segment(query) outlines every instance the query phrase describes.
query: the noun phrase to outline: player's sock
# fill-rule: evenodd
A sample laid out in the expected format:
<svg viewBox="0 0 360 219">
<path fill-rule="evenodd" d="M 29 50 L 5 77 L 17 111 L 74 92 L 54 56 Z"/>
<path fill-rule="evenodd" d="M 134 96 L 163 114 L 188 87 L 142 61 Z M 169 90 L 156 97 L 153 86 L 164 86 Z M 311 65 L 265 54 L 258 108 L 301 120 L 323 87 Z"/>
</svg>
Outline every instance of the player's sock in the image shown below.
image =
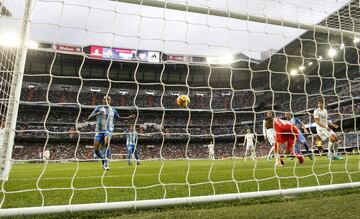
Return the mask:
<svg viewBox="0 0 360 219">
<path fill-rule="evenodd" d="M 268 157 L 269 158 L 271 158 L 271 154 L 272 154 L 274 150 L 274 146 L 272 146 L 269 152 Z"/>
<path fill-rule="evenodd" d="M 338 143 L 337 142 L 333 142 L 333 144 L 334 156 L 338 156 Z"/>
<path fill-rule="evenodd" d="M 106 148 L 105 152 L 106 151 L 105 155 L 106 153 L 106 157 L 110 159 L 111 157 L 111 149 L 110 147 Z"/>
<path fill-rule="evenodd" d="M 328 157 L 332 157 L 333 143 L 334 142 L 329 141 L 328 146 Z"/>
<path fill-rule="evenodd" d="M 129 151 L 128 149 L 128 164 L 131 165 L 131 158 L 133 150 L 134 149 L 130 149 Z"/>
<path fill-rule="evenodd" d="M 304 141 L 303 144 L 307 154 L 311 153 L 308 145 L 306 141 Z"/>
<path fill-rule="evenodd" d="M 139 162 L 139 158 L 137 150 L 135 148 L 134 153 L 134 155 L 137 162 L 137 164 L 141 163 Z"/>
<path fill-rule="evenodd" d="M 295 154 L 300 154 L 300 143 L 298 142 L 296 142 L 294 150 L 295 152 Z M 293 155 L 293 154 L 292 153 L 292 155 Z"/>
<path fill-rule="evenodd" d="M 102 163 L 103 166 L 104 164 L 105 159 L 103 154 L 101 150 L 97 149 L 95 149 L 95 154 L 101 159 Z"/>
<path fill-rule="evenodd" d="M 256 158 L 256 154 L 255 149 L 252 149 L 252 151 L 251 155 L 253 160 Z"/>
</svg>

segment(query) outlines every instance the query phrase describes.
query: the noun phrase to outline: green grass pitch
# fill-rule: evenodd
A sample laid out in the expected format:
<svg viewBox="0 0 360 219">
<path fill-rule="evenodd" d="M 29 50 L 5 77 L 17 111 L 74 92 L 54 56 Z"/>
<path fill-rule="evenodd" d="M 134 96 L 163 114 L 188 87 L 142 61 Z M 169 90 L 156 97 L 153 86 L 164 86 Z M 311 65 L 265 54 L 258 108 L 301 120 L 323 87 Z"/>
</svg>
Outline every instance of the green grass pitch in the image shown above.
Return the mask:
<svg viewBox="0 0 360 219">
<path fill-rule="evenodd" d="M 313 162 L 306 157 L 304 165 L 299 165 L 297 161 L 285 160 L 285 166 L 274 169 L 274 160 L 270 161 L 260 157 L 257 161 L 240 159 L 218 160 L 179 160 L 157 161 L 142 161 L 140 166 L 128 166 L 126 161 L 114 161 L 110 163 L 111 170 L 106 172 L 102 170 L 99 162 L 47 163 L 31 163 L 13 164 L 9 180 L 3 185 L 6 192 L 3 208 L 28 207 L 46 205 L 61 205 L 87 203 L 143 200 L 231 193 L 270 190 L 298 187 L 354 182 L 360 182 L 360 157 L 356 155 L 347 155 L 343 161 L 329 161 L 324 157 L 317 157 Z"/>
</svg>

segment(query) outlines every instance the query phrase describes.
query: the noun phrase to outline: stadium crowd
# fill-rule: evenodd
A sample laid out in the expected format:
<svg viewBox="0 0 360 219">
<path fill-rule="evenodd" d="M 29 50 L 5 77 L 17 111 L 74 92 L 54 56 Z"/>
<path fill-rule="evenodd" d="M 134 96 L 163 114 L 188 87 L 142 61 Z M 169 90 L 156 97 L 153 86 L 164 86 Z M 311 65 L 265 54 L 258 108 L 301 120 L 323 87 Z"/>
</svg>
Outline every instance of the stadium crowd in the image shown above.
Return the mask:
<svg viewBox="0 0 360 219">
<path fill-rule="evenodd" d="M 176 102 L 177 95 L 188 92 L 155 90 L 149 91 L 141 90 L 137 91 L 132 89 L 122 92 L 109 91 L 112 98 L 112 105 L 118 108 L 121 115 L 136 114 L 136 119 L 115 120 L 115 132 L 122 133 L 126 131 L 130 125 L 135 124 L 139 134 L 150 134 L 152 139 L 165 139 L 195 137 L 223 137 L 232 138 L 236 135 L 243 136 L 248 128 L 258 136 L 262 136 L 262 121 L 264 117 L 263 112 L 256 112 L 255 108 L 258 104 L 256 97 L 252 91 L 235 91 L 234 96 L 231 90 L 215 90 L 211 92 L 202 90 L 190 90 L 191 103 L 188 108 L 200 111 L 165 111 L 161 109 L 178 109 Z M 16 131 L 18 139 L 43 138 L 93 139 L 96 121 L 87 119 L 96 104 L 100 104 L 107 89 L 93 89 L 86 87 L 77 92 L 75 88 L 58 90 L 54 89 L 48 89 L 44 86 L 23 87 Z M 161 152 L 159 143 L 149 144 L 140 143 L 138 147 L 143 159 L 157 159 L 162 157 L 167 159 L 188 158 L 208 158 L 208 151 L 206 145 L 202 143 L 189 144 L 187 148 L 185 143 L 165 143 Z M 328 110 L 330 119 L 339 120 L 360 114 L 360 102 L 352 101 L 360 96 L 360 91 L 360 85 L 346 85 L 337 86 L 335 95 L 330 89 L 324 95 L 327 105 L 337 105 Z M 311 95 L 306 98 L 299 98 L 275 106 L 275 116 L 281 116 L 290 109 L 300 113 L 298 117 L 307 124 L 311 124 L 313 120 L 311 112 L 304 109 L 315 108 L 317 95 Z M 75 141 L 71 143 L 50 144 L 45 147 L 51 149 L 54 159 L 69 159 L 73 158 L 88 159 L 92 157 L 92 147 L 81 142 L 77 147 Z M 44 148 L 43 144 L 29 143 L 25 140 L 15 146 L 14 159 L 38 159 Z M 227 142 L 218 142 L 215 147 L 215 153 L 217 158 L 241 157 L 244 153 L 244 148 L 238 143 L 234 148 L 234 143 L 228 140 Z M 357 135 L 351 132 L 355 129 L 346 129 L 340 137 L 346 145 L 357 145 L 358 139 Z M 269 150 L 269 145 L 260 138 L 256 150 L 257 156 L 265 156 Z M 117 142 L 112 147 L 116 154 L 126 154 L 126 148 Z M 340 102 L 351 100 L 353 104 L 340 104 Z M 34 104 L 43 103 L 43 107 L 34 107 Z M 54 104 L 49 107 L 49 103 Z"/>
</svg>

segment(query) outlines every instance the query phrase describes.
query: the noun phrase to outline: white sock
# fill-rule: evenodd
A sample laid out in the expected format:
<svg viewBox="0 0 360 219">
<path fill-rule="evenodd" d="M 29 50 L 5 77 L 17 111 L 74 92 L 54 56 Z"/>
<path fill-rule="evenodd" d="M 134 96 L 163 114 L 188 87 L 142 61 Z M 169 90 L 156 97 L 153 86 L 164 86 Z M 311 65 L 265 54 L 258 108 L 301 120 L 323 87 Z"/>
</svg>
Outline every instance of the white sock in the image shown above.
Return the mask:
<svg viewBox="0 0 360 219">
<path fill-rule="evenodd" d="M 328 146 L 328 156 L 332 156 L 333 148 L 333 142 L 329 141 Z"/>
<path fill-rule="evenodd" d="M 272 154 L 274 150 L 274 146 L 272 146 L 269 152 L 268 156 L 272 156 L 270 155 Z"/>
<path fill-rule="evenodd" d="M 338 156 L 338 143 L 336 142 L 333 143 L 334 152 L 334 156 Z"/>
</svg>

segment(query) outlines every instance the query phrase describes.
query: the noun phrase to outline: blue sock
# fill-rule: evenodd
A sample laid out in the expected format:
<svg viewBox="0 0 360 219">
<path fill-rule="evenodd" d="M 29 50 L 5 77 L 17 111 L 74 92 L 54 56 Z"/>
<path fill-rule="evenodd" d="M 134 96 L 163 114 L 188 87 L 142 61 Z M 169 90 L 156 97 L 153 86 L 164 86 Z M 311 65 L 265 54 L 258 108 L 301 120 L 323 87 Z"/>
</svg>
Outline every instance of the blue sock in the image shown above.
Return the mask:
<svg viewBox="0 0 360 219">
<path fill-rule="evenodd" d="M 295 150 L 294 150 L 296 154 L 300 154 L 300 143 L 298 142 L 296 142 L 295 146 Z"/>
<path fill-rule="evenodd" d="M 310 153 L 309 147 L 306 141 L 304 142 L 303 143 L 304 147 L 307 153 Z"/>
<path fill-rule="evenodd" d="M 137 162 L 139 162 L 139 158 L 137 150 L 134 150 L 134 155 Z"/>
<path fill-rule="evenodd" d="M 102 165 L 104 165 L 105 159 L 103 154 L 101 150 L 97 149 L 95 149 L 95 153 L 98 157 L 99 158 L 101 159 L 102 163 Z"/>
<path fill-rule="evenodd" d="M 102 162 L 103 166 L 107 166 L 109 162 L 108 159 L 109 157 L 110 159 L 109 154 L 109 150 L 106 148 L 102 150 L 103 157 Z"/>
<path fill-rule="evenodd" d="M 128 162 L 130 165 L 131 161 L 131 158 L 133 149 L 131 148 L 129 149 L 128 150 Z"/>
<path fill-rule="evenodd" d="M 111 149 L 109 146 L 107 149 L 107 154 L 106 152 L 107 158 L 111 159 Z"/>
</svg>

